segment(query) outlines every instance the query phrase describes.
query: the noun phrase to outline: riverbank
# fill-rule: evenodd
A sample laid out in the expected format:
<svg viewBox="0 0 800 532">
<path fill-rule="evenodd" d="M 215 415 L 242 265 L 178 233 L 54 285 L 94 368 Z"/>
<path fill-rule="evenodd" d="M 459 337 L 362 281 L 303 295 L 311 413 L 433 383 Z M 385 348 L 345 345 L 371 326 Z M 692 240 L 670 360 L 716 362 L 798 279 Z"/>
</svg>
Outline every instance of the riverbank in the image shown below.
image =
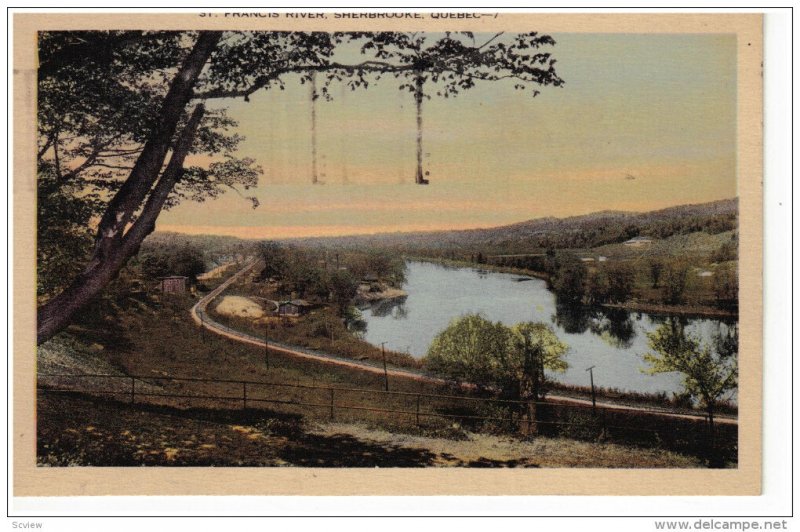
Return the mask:
<svg viewBox="0 0 800 532">
<path fill-rule="evenodd" d="M 570 364 L 580 374 L 567 376 L 566 382 L 554 384 L 564 395 L 582 399 L 591 399 L 590 390 L 575 385 L 585 382 L 585 374 L 580 369 L 603 361 L 597 381 L 596 397 L 601 401 L 655 409 L 677 409 L 687 414 L 697 414 L 679 393 L 681 383 L 675 379 L 654 385 L 651 381 L 657 377 L 644 375 L 639 371 L 642 361 L 626 347 L 611 342 L 618 336 L 621 343 L 633 341 L 624 334 L 641 335 L 641 327 L 654 327 L 646 317 L 631 317 L 616 324 L 594 315 L 577 319 L 585 321 L 582 340 L 575 339 L 577 318 L 568 316 L 552 317 L 559 311 L 546 302 L 553 295 L 546 295 L 543 283 L 518 283 L 514 278 L 489 276 L 461 271 L 448 271 L 432 265 L 411 264 L 410 268 L 409 286 L 413 293 L 425 295 L 421 304 L 412 298 L 399 307 L 411 306 L 393 313 L 384 309 L 373 317 L 365 310 L 364 319 L 381 321 L 376 341 L 366 342 L 349 331 L 331 309 L 321 308 L 295 319 L 269 324 L 267 331 L 270 341 L 356 361 L 373 361 L 381 364 L 385 356 L 380 346 L 381 340 L 396 340 L 386 344 L 385 357 L 390 367 L 424 370 L 424 357 L 413 358 L 406 353 L 404 340 L 392 336 L 392 330 L 422 340 L 422 347 L 427 346 L 428 334 L 445 326 L 449 318 L 438 305 L 437 289 L 449 295 L 455 288 L 462 291 L 461 303 L 469 306 L 485 296 L 488 290 L 502 289 L 494 308 L 488 307 L 486 311 L 504 310 L 503 320 L 533 313 L 533 320 L 549 322 L 554 319 L 557 330 L 567 327 L 575 346 Z M 251 319 L 219 315 L 213 302 L 208 305 L 209 316 L 230 328 L 262 339 L 266 330 L 263 322 Z M 250 284 L 231 285 L 228 291 L 239 293 Z M 648 346 L 639 339 L 637 353 L 644 353 Z M 405 324 L 407 310 L 415 320 Z M 369 320 L 367 330 L 380 324 Z M 531 301 L 542 301 L 536 308 L 531 308 Z M 419 347 L 411 352 L 419 356 Z M 563 320 L 574 320 L 566 325 Z M 609 366 L 610 359 L 617 361 Z M 735 412 L 735 405 L 728 411 Z"/>
<path fill-rule="evenodd" d="M 630 300 L 623 303 L 607 303 L 601 304 L 602 307 L 612 309 L 620 309 L 632 312 L 643 312 L 656 315 L 676 315 L 686 317 L 710 318 L 715 319 L 738 319 L 738 312 L 722 309 L 708 305 L 692 304 L 670 305 L 662 302 Z M 550 276 L 544 272 L 526 269 L 456 260 L 425 257 L 407 256 L 405 260 L 438 264 L 446 267 L 469 268 L 479 271 L 484 271 L 517 275 L 541 279 L 550 282 Z"/>
<path fill-rule="evenodd" d="M 550 277 L 547 273 L 518 268 L 465 261 L 448 259 L 412 256 L 405 256 L 404 259 L 408 261 L 412 261 L 436 264 L 448 267 L 463 268 L 469 268 L 480 271 L 485 271 L 499 273 L 505 273 L 536 278 L 549 281 Z"/>
<path fill-rule="evenodd" d="M 381 301 L 387 301 L 399 299 L 407 297 L 408 294 L 404 290 L 388 286 L 381 286 L 379 290 L 373 291 L 371 288 L 362 286 L 360 286 L 354 300 L 356 305 L 373 303 Z"/>
<path fill-rule="evenodd" d="M 654 315 L 676 315 L 690 318 L 694 317 L 701 318 L 721 319 L 725 320 L 734 319 L 738 319 L 738 313 L 712 307 L 701 305 L 670 305 L 659 303 L 655 303 L 632 301 L 619 304 L 613 304 L 607 303 L 600 306 L 611 309 L 619 309 L 634 312 L 643 312 Z"/>
</svg>

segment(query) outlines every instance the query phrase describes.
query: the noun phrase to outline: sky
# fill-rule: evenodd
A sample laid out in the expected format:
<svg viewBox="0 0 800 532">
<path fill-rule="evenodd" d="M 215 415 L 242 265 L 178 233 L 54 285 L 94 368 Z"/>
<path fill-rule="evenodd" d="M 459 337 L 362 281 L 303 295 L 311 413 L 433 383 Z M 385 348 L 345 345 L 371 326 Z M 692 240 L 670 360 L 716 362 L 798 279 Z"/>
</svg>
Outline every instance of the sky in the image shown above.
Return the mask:
<svg viewBox="0 0 800 532">
<path fill-rule="evenodd" d="M 260 239 L 488 227 L 548 216 L 564 217 L 605 210 L 646 211 L 677 205 L 736 197 L 736 38 L 734 34 L 553 34 L 557 44 L 550 48 L 564 87 L 543 87 L 538 97 L 514 89 L 511 82 L 484 83 L 451 99 L 433 98 L 423 103 L 424 169 L 430 173 L 428 186 L 415 185 L 416 115 L 412 94 L 399 91 L 397 81 L 386 77 L 365 91 L 332 86 L 333 101 L 317 100 L 317 156 L 321 185 L 311 185 L 311 89 L 293 77 L 286 77 L 286 90 L 258 91 L 247 104 L 240 99 L 223 101 L 239 124 L 237 132 L 245 137 L 237 155 L 255 158 L 264 170 L 257 189 L 249 191 L 261 201 L 257 209 L 234 192 L 201 204 L 186 202 L 160 216 L 156 229 L 197 234 L 218 234 Z"/>
</svg>

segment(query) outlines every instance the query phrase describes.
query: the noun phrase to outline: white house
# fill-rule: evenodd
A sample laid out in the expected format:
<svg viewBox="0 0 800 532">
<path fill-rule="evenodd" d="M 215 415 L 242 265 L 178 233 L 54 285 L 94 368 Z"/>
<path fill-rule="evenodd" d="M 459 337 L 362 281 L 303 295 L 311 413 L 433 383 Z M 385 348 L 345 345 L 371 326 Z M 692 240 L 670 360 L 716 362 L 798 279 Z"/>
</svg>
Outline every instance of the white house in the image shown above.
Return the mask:
<svg viewBox="0 0 800 532">
<path fill-rule="evenodd" d="M 653 240 L 649 237 L 641 236 L 637 236 L 623 243 L 624 245 L 634 247 L 640 247 L 652 244 Z"/>
</svg>

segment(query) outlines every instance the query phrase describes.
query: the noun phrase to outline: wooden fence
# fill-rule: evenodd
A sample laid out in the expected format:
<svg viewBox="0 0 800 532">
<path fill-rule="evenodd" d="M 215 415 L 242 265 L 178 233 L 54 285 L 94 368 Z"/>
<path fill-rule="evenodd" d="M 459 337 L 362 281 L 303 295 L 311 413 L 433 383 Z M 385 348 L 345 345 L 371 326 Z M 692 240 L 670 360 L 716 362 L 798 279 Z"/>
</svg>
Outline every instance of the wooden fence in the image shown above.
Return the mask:
<svg viewBox="0 0 800 532">
<path fill-rule="evenodd" d="M 187 377 L 90 374 L 38 374 L 38 389 L 45 393 L 74 393 L 111 398 L 120 402 L 182 408 L 240 409 L 257 416 L 259 411 L 271 410 L 289 414 L 296 413 L 316 419 L 347 422 L 362 421 L 436 429 L 457 426 L 477 431 L 490 430 L 506 432 L 537 433 L 581 439 L 603 439 L 651 446 L 655 445 L 670 448 L 702 449 L 709 442 L 705 419 L 683 419 L 667 416 L 662 412 L 620 409 L 552 401 L 520 401 L 458 395 L 423 393 L 247 380 L 209 379 Z M 735 456 L 737 427 L 718 427 L 731 452 Z M 534 421 L 529 412 L 537 410 Z"/>
</svg>

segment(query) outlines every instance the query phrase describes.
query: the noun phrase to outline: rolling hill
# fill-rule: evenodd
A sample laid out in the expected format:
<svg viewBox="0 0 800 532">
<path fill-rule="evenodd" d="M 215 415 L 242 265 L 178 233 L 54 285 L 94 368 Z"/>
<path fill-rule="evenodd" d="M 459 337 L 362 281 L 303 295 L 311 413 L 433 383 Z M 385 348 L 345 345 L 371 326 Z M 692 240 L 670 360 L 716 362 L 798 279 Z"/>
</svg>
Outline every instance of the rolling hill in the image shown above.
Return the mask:
<svg viewBox="0 0 800 532">
<path fill-rule="evenodd" d="M 388 248 L 403 252 L 416 252 L 481 251 L 485 253 L 520 253 L 549 248 L 591 248 L 623 242 L 635 236 L 641 235 L 661 239 L 676 235 L 703 232 L 713 234 L 736 230 L 738 225 L 738 202 L 735 198 L 707 203 L 678 206 L 644 213 L 607 211 L 565 218 L 545 217 L 492 228 L 445 231 L 403 233 L 317 238 L 293 239 L 292 243 L 329 248 Z"/>
</svg>

